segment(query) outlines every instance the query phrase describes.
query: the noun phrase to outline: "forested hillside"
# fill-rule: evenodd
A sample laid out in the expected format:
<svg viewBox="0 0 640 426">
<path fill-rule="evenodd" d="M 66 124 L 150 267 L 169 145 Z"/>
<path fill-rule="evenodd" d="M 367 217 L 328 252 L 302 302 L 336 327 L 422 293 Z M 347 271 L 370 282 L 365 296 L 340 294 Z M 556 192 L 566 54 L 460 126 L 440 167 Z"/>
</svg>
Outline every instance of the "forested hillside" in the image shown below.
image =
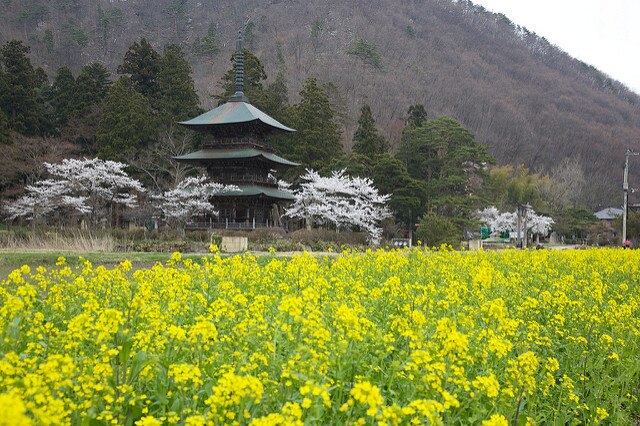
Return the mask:
<svg viewBox="0 0 640 426">
<path fill-rule="evenodd" d="M 179 43 L 194 71 L 194 79 L 203 109 L 216 104 L 211 95 L 222 92 L 218 85 L 229 64 L 237 30 L 245 25 L 245 38 L 249 47 L 263 63 L 270 82 L 282 72 L 291 102 L 296 102 L 308 76 L 333 85 L 329 94 L 343 126 L 342 139 L 347 150 L 351 148 L 361 105 L 369 103 L 378 126 L 394 148 L 398 146 L 409 105 L 425 104 L 429 120 L 445 115 L 453 117 L 474 133 L 477 140 L 489 146 L 489 152 L 502 164 L 524 163 L 533 170 L 547 171 L 566 158 L 577 159 L 586 172 L 590 190 L 585 199 L 591 206 L 618 202 L 622 155 L 627 148 L 640 148 L 640 98 L 619 83 L 551 46 L 546 40 L 508 21 L 504 16 L 489 13 L 469 2 L 442 0 L 373 0 L 308 2 L 301 0 L 118 0 L 2 0 L 0 12 L 0 43 L 18 37 L 31 47 L 30 58 L 53 78 L 60 66 L 69 66 L 75 75 L 89 62 L 102 62 L 114 77 L 130 44 L 144 37 L 160 52 L 170 43 Z"/>
</svg>

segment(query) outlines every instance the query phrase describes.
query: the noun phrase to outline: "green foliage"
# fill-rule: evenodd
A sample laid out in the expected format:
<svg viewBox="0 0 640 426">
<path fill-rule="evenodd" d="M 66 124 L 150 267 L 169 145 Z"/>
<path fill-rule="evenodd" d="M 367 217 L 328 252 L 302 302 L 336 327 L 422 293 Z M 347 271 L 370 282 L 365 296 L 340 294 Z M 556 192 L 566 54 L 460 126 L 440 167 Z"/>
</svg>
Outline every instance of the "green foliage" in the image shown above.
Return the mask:
<svg viewBox="0 0 640 426">
<path fill-rule="evenodd" d="M 88 45 L 89 41 L 89 37 L 87 33 L 81 28 L 71 28 L 70 33 L 69 35 L 71 40 L 77 45 L 81 47 L 85 47 Z"/>
<path fill-rule="evenodd" d="M 46 46 L 47 50 L 48 53 L 52 53 L 54 49 L 54 40 L 53 33 L 50 29 L 46 29 L 44 34 L 42 38 L 42 43 Z"/>
<path fill-rule="evenodd" d="M 133 83 L 128 78 L 121 78 L 110 88 L 109 93 L 105 101 L 105 109 L 100 120 L 96 137 L 100 158 L 125 162 L 129 163 L 157 137 L 157 127 L 155 118 L 148 99 L 136 91 Z"/>
<path fill-rule="evenodd" d="M 582 209 L 569 208 L 560 211 L 553 215 L 554 223 L 552 227 L 553 230 L 566 238 L 573 240 L 581 239 L 587 237 L 589 226 L 593 224 L 597 220 L 594 214 L 590 211 L 586 209 Z M 640 227 L 638 227 L 638 236 L 640 236 Z"/>
<path fill-rule="evenodd" d="M 341 141 L 341 131 L 335 120 L 335 112 L 329 101 L 325 88 L 314 78 L 308 78 L 300 94 L 301 98 L 300 103 L 290 109 L 290 123 L 297 131 L 282 144 L 275 147 L 293 161 L 300 162 L 303 166 L 320 170 L 332 160 L 341 157 L 343 153 Z"/>
<path fill-rule="evenodd" d="M 160 55 L 144 37 L 139 42 L 135 42 L 129 48 L 124 57 L 123 63 L 118 67 L 117 72 L 120 74 L 128 74 L 134 84 L 135 89 L 150 99 L 156 99 L 159 91 L 158 76 L 160 69 Z"/>
<path fill-rule="evenodd" d="M 368 104 L 364 104 L 361 109 L 361 114 L 358 123 L 358 127 L 354 135 L 353 142 L 354 140 L 353 150 L 355 153 L 372 158 L 383 154 L 388 150 L 388 146 L 383 136 L 379 135 L 375 125 L 375 123 L 370 106 Z"/>
<path fill-rule="evenodd" d="M 66 67 L 61 67 L 58 71 L 53 83 L 51 101 L 54 112 L 54 121 L 56 128 L 64 125 L 72 114 L 76 111 L 78 106 L 77 97 L 77 85 L 70 69 Z"/>
<path fill-rule="evenodd" d="M 349 49 L 347 52 L 350 55 L 356 56 L 366 64 L 370 65 L 377 69 L 382 69 L 382 57 L 376 45 L 363 39 L 358 39 Z"/>
<path fill-rule="evenodd" d="M 452 118 L 444 117 L 438 119 L 424 122 L 420 127 L 407 127 L 404 132 L 399 151 L 398 158 L 406 164 L 410 176 L 425 183 L 430 206 L 437 209 L 438 213 L 452 217 L 457 217 L 458 222 L 464 222 L 481 203 L 479 192 L 486 176 L 485 168 L 487 163 L 494 162 L 487 152 L 486 147 L 476 142 L 473 135 Z"/>
<path fill-rule="evenodd" d="M 77 104 L 77 111 L 81 113 L 86 111 L 90 107 L 102 101 L 107 95 L 111 82 L 109 79 L 110 75 L 107 69 L 100 63 L 94 62 L 83 67 L 76 81 L 76 86 L 77 94 L 76 98 Z"/>
<path fill-rule="evenodd" d="M 420 104 L 416 104 L 409 107 L 408 112 L 408 116 L 406 121 L 406 125 L 410 127 L 415 128 L 420 127 L 427 119 L 427 113 L 424 105 Z"/>
<path fill-rule="evenodd" d="M 414 27 L 410 25 L 408 25 L 405 27 L 405 31 L 406 35 L 412 38 L 416 36 L 416 31 Z"/>
<path fill-rule="evenodd" d="M 640 237 L 640 211 L 629 211 L 627 217 L 627 238 L 634 242 L 634 247 L 639 247 Z M 622 227 L 622 220 L 623 219 L 619 218 L 613 222 L 614 228 L 621 231 Z"/>
<path fill-rule="evenodd" d="M 207 56 L 211 57 L 216 55 L 220 50 L 220 46 L 217 39 L 216 34 L 216 26 L 212 23 L 209 27 L 207 35 L 201 39 L 198 36 L 195 40 L 192 46 L 192 51 L 195 55 L 202 56 Z"/>
<path fill-rule="evenodd" d="M 264 67 L 260 60 L 252 53 L 248 50 L 244 48 L 244 93 L 251 103 L 260 109 L 264 111 L 265 95 L 265 91 L 263 84 L 267 77 Z M 236 93 L 235 78 L 236 73 L 235 68 L 236 53 L 234 52 L 231 59 L 232 66 L 224 75 L 220 84 L 224 93 L 215 96 L 219 101 L 219 105 L 226 102 Z"/>
<path fill-rule="evenodd" d="M 316 49 L 319 47 L 320 43 L 320 37 L 324 29 L 322 25 L 322 21 L 317 20 L 311 25 L 310 35 L 313 47 Z"/>
<path fill-rule="evenodd" d="M 24 7 L 22 11 L 18 14 L 18 22 L 23 23 L 27 23 L 32 24 L 40 22 L 46 18 L 49 13 L 47 6 L 39 1 L 29 0 L 24 2 Z"/>
<path fill-rule="evenodd" d="M 37 94 L 38 80 L 34 69 L 28 56 L 30 48 L 18 40 L 10 40 L 0 50 L 0 58 L 4 71 L 4 78 L 6 91 L 2 93 L 1 98 L 2 103 L 1 108 L 9 118 L 9 127 L 17 132 L 29 135 L 35 135 L 40 133 L 38 117 L 39 113 L 39 106 L 37 102 Z"/>
<path fill-rule="evenodd" d="M 438 247 L 444 244 L 449 245 L 455 248 L 459 248 L 462 238 L 462 233 L 460 228 L 449 218 L 430 213 L 422 217 L 417 231 L 417 238 L 422 241 L 425 246 L 432 247 Z"/>
<path fill-rule="evenodd" d="M 487 197 L 499 210 L 510 210 L 523 205 L 529 204 L 536 210 L 544 209 L 544 204 L 539 190 L 544 178 L 536 174 L 532 174 L 523 164 L 516 167 L 509 166 L 493 167 L 487 178 L 487 185 L 484 187 L 487 193 Z"/>
<path fill-rule="evenodd" d="M 192 118 L 200 113 L 199 103 L 199 99 L 194 87 L 194 83 L 191 74 L 192 70 L 189 64 L 186 60 L 179 46 L 175 45 L 170 45 L 165 48 L 163 56 L 160 61 L 160 69 L 158 74 L 159 96 L 159 107 L 169 123 L 180 121 Z"/>
<path fill-rule="evenodd" d="M 7 117 L 4 112 L 0 110 L 0 145 L 7 145 L 12 143 L 9 130 L 9 121 Z"/>
<path fill-rule="evenodd" d="M 98 17 L 98 29 L 100 32 L 103 44 L 105 47 L 113 30 L 119 28 L 123 28 L 126 21 L 124 13 L 121 8 L 115 7 L 108 8 L 105 12 L 99 4 L 98 7 L 97 13 Z"/>
<path fill-rule="evenodd" d="M 336 170 L 345 170 L 347 175 L 353 177 L 372 178 L 373 172 L 377 159 L 373 159 L 367 156 L 351 152 L 351 155 L 338 157 L 327 163 L 320 171 L 329 173 L 328 172 Z"/>
<path fill-rule="evenodd" d="M 253 21 L 249 21 L 246 25 L 244 29 L 244 33 L 243 36 L 245 45 L 249 47 L 249 48 L 253 48 L 255 43 L 256 37 L 255 30 L 256 26 L 254 22 Z"/>
<path fill-rule="evenodd" d="M 397 221 L 410 228 L 415 224 L 417 218 L 422 216 L 425 208 L 427 191 L 426 186 L 423 182 L 412 178 L 409 175 L 403 162 L 389 154 L 383 154 L 374 167 L 372 178 L 377 189 L 383 194 L 392 194 L 388 204 L 393 212 Z"/>
<path fill-rule="evenodd" d="M 285 70 L 281 69 L 278 73 L 274 81 L 268 85 L 264 93 L 263 111 L 277 120 L 285 120 L 288 118 L 286 113 L 289 103 L 287 84 L 285 74 Z"/>
</svg>

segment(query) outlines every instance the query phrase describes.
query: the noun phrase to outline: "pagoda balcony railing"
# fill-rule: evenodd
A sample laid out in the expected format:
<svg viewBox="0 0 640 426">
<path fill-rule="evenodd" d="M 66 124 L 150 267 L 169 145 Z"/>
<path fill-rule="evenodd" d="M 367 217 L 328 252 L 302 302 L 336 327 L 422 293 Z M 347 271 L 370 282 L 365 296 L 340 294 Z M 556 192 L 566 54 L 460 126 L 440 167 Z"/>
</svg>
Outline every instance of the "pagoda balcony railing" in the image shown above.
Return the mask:
<svg viewBox="0 0 640 426">
<path fill-rule="evenodd" d="M 237 222 L 228 220 L 220 221 L 207 221 L 191 222 L 186 224 L 185 229 L 194 230 L 217 229 L 242 230 L 253 230 L 263 228 L 282 228 L 287 229 L 287 225 L 279 226 L 270 221 L 257 221 L 254 219 L 250 221 Z"/>
</svg>

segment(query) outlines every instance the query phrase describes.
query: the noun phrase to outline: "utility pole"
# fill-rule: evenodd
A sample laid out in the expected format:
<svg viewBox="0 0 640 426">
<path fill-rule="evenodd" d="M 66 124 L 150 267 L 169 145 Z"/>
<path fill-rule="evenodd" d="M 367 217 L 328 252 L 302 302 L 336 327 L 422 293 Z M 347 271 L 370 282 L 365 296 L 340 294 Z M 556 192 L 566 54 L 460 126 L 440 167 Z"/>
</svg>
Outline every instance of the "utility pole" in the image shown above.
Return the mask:
<svg viewBox="0 0 640 426">
<path fill-rule="evenodd" d="M 622 245 L 624 246 L 627 239 L 627 220 L 628 198 L 628 191 L 629 193 L 628 180 L 629 156 L 636 156 L 640 155 L 640 153 L 627 149 L 625 156 L 625 162 L 623 184 L 624 199 L 623 204 L 623 213 L 622 236 Z"/>
</svg>

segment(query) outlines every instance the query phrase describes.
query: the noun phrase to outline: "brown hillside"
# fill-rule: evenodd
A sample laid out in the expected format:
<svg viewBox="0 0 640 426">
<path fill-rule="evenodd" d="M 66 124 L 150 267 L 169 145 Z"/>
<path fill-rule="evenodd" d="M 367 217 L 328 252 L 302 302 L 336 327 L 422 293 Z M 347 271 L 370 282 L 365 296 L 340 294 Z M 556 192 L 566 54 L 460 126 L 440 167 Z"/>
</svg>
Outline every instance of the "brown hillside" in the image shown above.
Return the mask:
<svg viewBox="0 0 640 426">
<path fill-rule="evenodd" d="M 31 44 L 33 59 L 53 73 L 60 65 L 69 65 L 76 70 L 89 61 L 102 61 L 114 72 L 130 43 L 144 36 L 158 48 L 175 41 L 183 45 L 190 58 L 204 107 L 214 105 L 209 95 L 219 91 L 217 83 L 228 66 L 236 30 L 248 21 L 253 35 L 248 40 L 272 77 L 282 63 L 286 68 L 292 102 L 308 76 L 334 82 L 337 88 L 334 98 L 343 115 L 345 146 L 349 149 L 360 104 L 369 102 L 380 126 L 394 145 L 399 139 L 407 106 L 422 102 L 432 118 L 443 114 L 457 118 L 488 146 L 500 163 L 524 163 L 536 170 L 546 171 L 566 157 L 579 158 L 590 179 L 590 205 L 620 204 L 623 154 L 628 147 L 640 150 L 640 97 L 591 67 L 573 59 L 538 36 L 514 25 L 501 15 L 491 14 L 469 3 L 444 0 L 358 0 L 352 1 L 250 0 L 4 0 L 0 12 L 0 42 L 19 37 Z M 214 29 L 221 50 L 213 56 L 197 56 L 193 49 L 195 39 L 205 37 L 210 27 Z M 376 48 L 380 55 L 379 66 L 367 64 L 361 57 L 347 53 L 359 39 Z"/>
</svg>

